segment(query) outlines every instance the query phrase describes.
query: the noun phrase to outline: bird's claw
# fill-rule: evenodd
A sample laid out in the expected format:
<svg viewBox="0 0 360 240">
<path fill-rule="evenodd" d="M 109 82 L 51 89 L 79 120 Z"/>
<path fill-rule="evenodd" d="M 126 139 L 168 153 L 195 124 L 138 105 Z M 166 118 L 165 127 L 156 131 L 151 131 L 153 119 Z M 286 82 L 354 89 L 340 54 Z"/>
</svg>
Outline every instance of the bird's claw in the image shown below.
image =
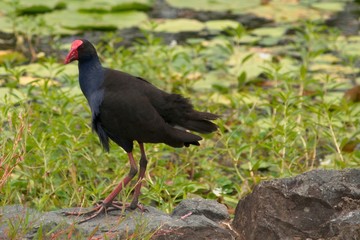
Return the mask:
<svg viewBox="0 0 360 240">
<path fill-rule="evenodd" d="M 79 221 L 76 222 L 79 224 L 80 224 L 94 218 L 100 214 L 107 211 L 106 207 L 103 205 L 99 205 L 97 204 L 92 210 L 83 212 L 63 212 L 63 215 L 68 216 L 85 216 L 90 215 L 90 216 L 83 219 Z"/>
<path fill-rule="evenodd" d="M 103 201 L 99 201 L 101 202 L 96 203 L 95 207 L 89 211 L 80 212 L 82 211 L 75 212 L 77 211 L 71 212 L 63 212 L 61 213 L 65 216 L 86 216 L 91 215 L 77 222 L 79 224 L 86 222 L 96 217 L 102 213 L 106 213 L 111 211 L 118 210 L 131 209 L 129 203 L 124 203 L 116 201 L 112 202 L 108 204 L 104 204 Z M 137 208 L 142 212 L 150 212 L 140 204 L 137 204 Z"/>
<path fill-rule="evenodd" d="M 149 212 L 149 210 L 145 208 L 142 204 L 137 204 L 136 207 L 137 208 L 142 212 Z"/>
</svg>

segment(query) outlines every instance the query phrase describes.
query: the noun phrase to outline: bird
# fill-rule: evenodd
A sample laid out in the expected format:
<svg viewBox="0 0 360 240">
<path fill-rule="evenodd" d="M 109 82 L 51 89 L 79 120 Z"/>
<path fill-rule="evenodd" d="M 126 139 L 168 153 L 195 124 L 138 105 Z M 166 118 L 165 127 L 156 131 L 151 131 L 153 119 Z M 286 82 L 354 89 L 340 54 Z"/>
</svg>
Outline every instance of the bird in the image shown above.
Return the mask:
<svg viewBox="0 0 360 240">
<path fill-rule="evenodd" d="M 191 132 L 206 134 L 215 132 L 219 127 L 211 121 L 218 119 L 220 115 L 195 110 L 189 99 L 178 94 L 162 91 L 146 80 L 121 71 L 103 67 L 93 43 L 85 39 L 78 39 L 72 42 L 70 50 L 65 59 L 64 64 L 68 64 L 74 61 L 78 60 L 79 82 L 81 90 L 87 100 L 91 113 L 91 123 L 92 129 L 98 136 L 101 144 L 105 151 L 109 151 L 109 144 L 110 140 L 120 146 L 127 154 L 130 164 L 130 171 L 125 177 L 105 199 L 94 206 L 89 212 L 64 212 L 65 215 L 85 216 L 79 223 L 85 222 L 96 217 L 100 214 L 108 211 L 125 208 L 133 210 L 137 208 L 144 210 L 138 201 L 143 180 L 148 162 L 144 147 L 144 143 L 163 143 L 175 148 L 188 147 L 192 145 L 200 146 L 199 142 L 203 138 Z M 130 204 L 120 203 L 114 200 L 119 193 L 139 172 L 139 176 L 134 189 L 133 198 Z M 133 155 L 134 142 L 138 143 L 140 150 L 139 171 Z"/>
</svg>

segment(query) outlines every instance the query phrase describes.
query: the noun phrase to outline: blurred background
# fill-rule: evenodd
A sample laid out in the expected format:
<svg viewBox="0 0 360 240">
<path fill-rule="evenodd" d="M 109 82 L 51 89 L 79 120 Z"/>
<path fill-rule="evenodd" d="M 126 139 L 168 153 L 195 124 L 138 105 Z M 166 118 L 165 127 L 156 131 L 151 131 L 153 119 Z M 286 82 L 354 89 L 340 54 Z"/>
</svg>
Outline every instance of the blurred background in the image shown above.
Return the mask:
<svg viewBox="0 0 360 240">
<path fill-rule="evenodd" d="M 78 72 L 76 63 L 62 65 L 73 39 L 86 38 L 96 46 L 103 65 L 141 76 L 160 88 L 189 97 L 198 110 L 214 112 L 222 116 L 217 122 L 220 131 L 204 138 L 199 148 L 173 149 L 162 144 L 146 145 L 150 163 L 140 201 L 169 213 L 184 198 L 199 196 L 225 203 L 231 214 L 239 199 L 250 191 L 255 184 L 267 179 L 291 176 L 316 168 L 339 169 L 359 166 L 359 105 L 360 98 L 359 73 L 360 38 L 358 34 L 360 5 L 356 1 L 278 0 L 105 0 L 47 0 L 1 0 L 0 8 L 0 205 L 23 204 L 44 211 L 79 205 L 90 206 L 108 194 L 127 173 L 129 168 L 126 155 L 121 148 L 113 144 L 109 154 L 103 151 L 95 134 L 91 134 L 90 111 L 78 85 Z M 127 201 L 133 188 L 129 187 L 120 197 Z"/>
</svg>

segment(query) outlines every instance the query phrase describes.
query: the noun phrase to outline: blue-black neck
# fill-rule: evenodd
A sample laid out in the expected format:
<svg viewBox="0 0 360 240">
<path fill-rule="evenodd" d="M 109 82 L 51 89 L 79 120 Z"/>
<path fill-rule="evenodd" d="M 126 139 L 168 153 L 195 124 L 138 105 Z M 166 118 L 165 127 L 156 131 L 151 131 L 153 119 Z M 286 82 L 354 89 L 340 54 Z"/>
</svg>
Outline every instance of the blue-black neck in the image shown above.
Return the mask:
<svg viewBox="0 0 360 240">
<path fill-rule="evenodd" d="M 78 65 L 79 71 L 79 79 L 80 87 L 83 93 L 89 102 L 89 100 L 90 96 L 95 92 L 100 89 L 102 84 L 104 80 L 104 71 L 98 58 L 99 57 L 95 56 L 90 59 L 83 61 L 79 61 Z"/>
</svg>

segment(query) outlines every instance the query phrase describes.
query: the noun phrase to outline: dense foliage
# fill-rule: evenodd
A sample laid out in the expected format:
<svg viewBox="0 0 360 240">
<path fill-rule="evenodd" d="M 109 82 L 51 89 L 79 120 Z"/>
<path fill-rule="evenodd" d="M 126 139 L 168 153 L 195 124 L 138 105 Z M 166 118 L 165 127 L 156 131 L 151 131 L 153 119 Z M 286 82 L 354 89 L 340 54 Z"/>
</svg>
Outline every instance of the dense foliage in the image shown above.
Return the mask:
<svg viewBox="0 0 360 240">
<path fill-rule="evenodd" d="M 213 39 L 188 39 L 185 44 L 166 44 L 150 31 L 144 31 L 143 36 L 129 47 L 115 47 L 123 40 L 112 33 L 103 34 L 96 48 L 104 65 L 144 77 L 155 85 L 168 91 L 179 93 L 191 99 L 197 109 L 221 114 L 221 118 L 216 122 L 220 127 L 217 133 L 204 137 L 200 147 L 174 149 L 162 144 L 146 144 L 149 160 L 148 170 L 140 201 L 146 205 L 152 205 L 169 213 L 180 200 L 194 196 L 215 199 L 233 209 L 240 198 L 249 192 L 255 184 L 267 179 L 291 176 L 316 168 L 340 169 L 359 166 L 359 109 L 356 89 L 344 94 L 357 80 L 358 37 L 345 38 L 336 30 L 319 23 L 303 22 L 296 26 L 285 26 L 247 31 L 240 25 L 217 34 Z M 37 56 L 36 63 L 20 65 L 29 61 L 16 52 L 4 59 L 0 71 L 4 76 L 0 81 L 0 205 L 21 203 L 42 210 L 49 210 L 79 205 L 90 206 L 107 195 L 127 173 L 129 168 L 126 155 L 120 147 L 112 143 L 110 154 L 103 151 L 95 134 L 91 133 L 89 107 L 78 86 L 76 65 L 63 66 L 59 54 L 69 47 L 70 41 L 67 45 L 54 44 L 52 53 Z M 132 190 L 130 186 L 120 197 L 124 201 L 129 200 Z M 135 149 L 135 156 L 138 160 L 140 154 Z M 156 29 L 156 24 L 152 23 L 149 28 Z"/>
</svg>

